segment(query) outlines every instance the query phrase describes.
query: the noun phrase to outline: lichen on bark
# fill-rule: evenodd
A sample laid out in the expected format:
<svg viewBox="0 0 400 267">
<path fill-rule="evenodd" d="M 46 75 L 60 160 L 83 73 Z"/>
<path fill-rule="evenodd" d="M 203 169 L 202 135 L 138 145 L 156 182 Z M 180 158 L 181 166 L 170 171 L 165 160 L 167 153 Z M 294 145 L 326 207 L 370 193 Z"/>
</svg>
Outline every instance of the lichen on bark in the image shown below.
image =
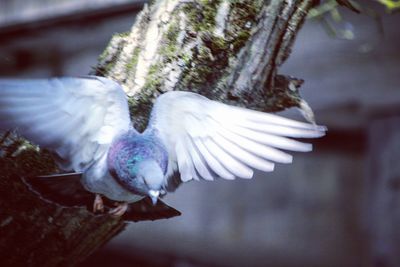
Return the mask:
<svg viewBox="0 0 400 267">
<path fill-rule="evenodd" d="M 138 83 L 141 79 L 137 73 L 126 73 L 126 69 L 131 69 L 130 64 L 127 68 L 114 67 L 106 75 L 122 83 L 129 97 L 129 101 L 135 126 L 143 131 L 154 99 L 161 93 L 172 90 L 189 90 L 223 102 L 239 105 L 261 110 L 275 111 L 294 106 L 299 106 L 300 95 L 295 85 L 296 90 L 281 87 L 291 80 L 283 81 L 281 76 L 277 76 L 278 68 L 287 58 L 297 31 L 301 27 L 308 10 L 317 2 L 312 0 L 298 1 L 286 1 L 274 0 L 269 2 L 244 0 L 227 1 L 223 0 L 213 1 L 170 1 L 168 5 L 161 1 L 155 1 L 142 13 L 133 29 L 140 25 L 141 30 L 157 27 L 158 37 L 149 38 L 144 35 L 140 38 L 131 33 L 125 37 L 125 43 L 133 43 L 129 46 L 142 47 L 140 51 L 136 50 L 135 57 L 143 58 L 146 54 L 152 61 L 146 65 L 141 65 L 142 71 L 146 76 L 143 82 Z M 106 49 L 108 55 L 118 54 L 113 58 L 120 62 L 130 62 L 119 58 L 128 58 L 134 54 L 124 55 L 129 50 L 116 50 L 114 45 Z M 157 16 L 159 9 L 169 10 L 169 16 Z M 120 36 L 116 36 L 110 44 L 117 43 Z M 154 19 L 146 24 L 146 18 L 150 17 Z M 102 69 L 104 65 L 100 63 L 97 69 Z M 150 44 L 152 55 L 147 51 Z"/>
</svg>

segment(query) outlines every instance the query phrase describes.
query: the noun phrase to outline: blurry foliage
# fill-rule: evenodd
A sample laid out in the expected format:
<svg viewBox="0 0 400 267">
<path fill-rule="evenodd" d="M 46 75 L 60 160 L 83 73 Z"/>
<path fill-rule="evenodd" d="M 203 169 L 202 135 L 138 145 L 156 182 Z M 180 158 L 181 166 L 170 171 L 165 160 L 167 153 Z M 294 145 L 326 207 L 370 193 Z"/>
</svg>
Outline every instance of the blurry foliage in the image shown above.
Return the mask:
<svg viewBox="0 0 400 267">
<path fill-rule="evenodd" d="M 385 6 L 389 12 L 398 11 L 400 8 L 400 0 L 377 0 L 377 1 Z"/>
<path fill-rule="evenodd" d="M 365 3 L 365 1 L 359 0 L 326 0 L 311 10 L 308 15 L 308 18 L 318 20 L 323 26 L 328 34 L 336 38 L 351 40 L 354 39 L 353 25 L 349 22 L 343 19 L 342 12 L 344 10 L 339 7 L 344 7 L 356 13 L 360 13 L 365 14 L 374 19 L 380 32 L 383 34 L 383 27 L 380 14 L 376 10 Z M 400 9 L 400 0 L 375 0 L 385 6 L 387 11 L 389 13 Z"/>
</svg>

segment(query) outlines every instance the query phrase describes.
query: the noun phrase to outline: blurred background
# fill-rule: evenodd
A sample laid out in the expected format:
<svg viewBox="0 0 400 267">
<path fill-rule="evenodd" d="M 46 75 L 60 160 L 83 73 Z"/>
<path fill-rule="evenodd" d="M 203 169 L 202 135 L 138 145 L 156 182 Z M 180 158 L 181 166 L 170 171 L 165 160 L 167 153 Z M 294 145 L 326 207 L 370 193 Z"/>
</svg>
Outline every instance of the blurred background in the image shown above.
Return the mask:
<svg viewBox="0 0 400 267">
<path fill-rule="evenodd" d="M 314 19 L 308 20 L 298 36 L 292 54 L 279 72 L 304 79 L 302 94 L 313 109 L 318 123 L 329 126 L 328 136 L 314 142 L 315 152 L 295 155 L 293 165 L 279 165 L 274 173 L 266 175 L 259 174 L 251 181 L 244 180 L 188 183 L 166 197 L 165 201 L 182 212 L 182 216 L 173 219 L 131 224 L 124 231 L 86 261 L 82 266 L 159 266 L 182 267 L 218 266 L 347 267 L 360 266 L 375 267 L 400 266 L 400 166 L 397 162 L 400 154 L 400 13 L 387 14 L 383 6 L 371 0 L 359 2 L 376 11 L 356 14 L 341 8 L 342 21 Z M 88 74 L 113 34 L 128 31 L 145 1 L 131 0 L 57 0 L 0 0 L 0 77 L 26 77 L 75 76 Z M 283 112 L 288 116 L 302 118 L 297 110 Z M 337 31 L 332 31 L 331 23 Z"/>
</svg>

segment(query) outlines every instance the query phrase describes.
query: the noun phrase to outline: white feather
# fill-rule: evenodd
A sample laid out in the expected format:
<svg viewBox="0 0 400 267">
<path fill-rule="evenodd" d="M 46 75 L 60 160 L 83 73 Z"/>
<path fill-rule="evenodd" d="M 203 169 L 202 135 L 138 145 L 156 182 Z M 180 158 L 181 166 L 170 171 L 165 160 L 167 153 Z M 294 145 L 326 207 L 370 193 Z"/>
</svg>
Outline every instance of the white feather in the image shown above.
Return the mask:
<svg viewBox="0 0 400 267">
<path fill-rule="evenodd" d="M 204 161 L 198 150 L 194 145 L 193 141 L 188 137 L 186 138 L 187 142 L 185 143 L 188 147 L 188 150 L 195 168 L 196 170 L 200 175 L 203 179 L 211 181 L 215 179 L 208 169 L 205 162 Z M 195 178 L 199 179 L 199 176 Z"/>
<path fill-rule="evenodd" d="M 245 165 L 244 164 L 239 162 L 226 152 L 210 138 L 206 138 L 203 142 L 203 143 L 210 152 L 220 163 L 223 167 L 235 176 L 241 178 L 251 178 L 253 175 L 253 171 Z"/>
<path fill-rule="evenodd" d="M 304 143 L 291 139 L 284 137 L 279 136 L 266 133 L 262 133 L 248 129 L 235 126 L 230 127 L 231 131 L 243 137 L 247 138 L 256 142 L 278 148 L 288 150 L 302 152 L 308 152 L 312 150 L 312 145 L 310 144 Z"/>
<path fill-rule="evenodd" d="M 227 105 L 213 101 L 194 93 L 178 91 L 165 93 L 158 98 L 153 108 L 149 125 L 149 129 L 154 129 L 166 147 L 171 161 L 170 165 L 178 164 L 184 173 L 181 181 L 187 181 L 194 178 L 193 173 L 204 179 L 209 180 L 214 179 L 214 174 L 225 179 L 234 179 L 235 177 L 250 178 L 253 174 L 252 168 L 264 171 L 272 171 L 274 167 L 274 162 L 287 163 L 292 162 L 292 156 L 278 149 L 306 152 L 312 149 L 311 145 L 287 138 L 294 137 L 313 138 L 323 136 L 326 131 L 325 127 L 283 118 L 279 116 Z M 179 150 L 175 149 L 179 143 Z"/>
<path fill-rule="evenodd" d="M 235 144 L 229 141 L 224 137 L 219 134 L 218 134 L 214 137 L 214 141 L 218 143 L 233 155 L 239 160 L 245 164 L 251 167 L 262 171 L 269 172 L 273 171 L 274 167 L 274 163 L 271 162 L 258 157 L 242 148 Z"/>
<path fill-rule="evenodd" d="M 200 139 L 195 139 L 194 141 L 195 145 L 199 150 L 200 152 L 204 157 L 206 161 L 209 166 L 216 174 L 225 179 L 231 180 L 235 178 L 235 176 L 223 167 L 213 154 L 211 153 Z"/>
<path fill-rule="evenodd" d="M 63 167 L 77 171 L 83 171 L 106 153 L 111 142 L 116 135 L 129 130 L 130 124 L 129 111 L 125 95 L 121 87 L 116 83 L 105 78 L 88 76 L 84 78 L 63 78 L 22 80 L 0 79 L 0 130 L 15 129 L 23 136 L 35 143 L 56 152 L 63 160 Z"/>
<path fill-rule="evenodd" d="M 176 145 L 176 150 L 175 148 L 176 154 L 180 156 L 177 158 L 178 162 L 178 168 L 181 175 L 181 177 L 182 181 L 186 182 L 193 179 L 195 172 L 193 168 L 193 165 L 191 161 L 191 157 L 188 153 L 186 148 L 182 141 L 178 141 Z"/>
<path fill-rule="evenodd" d="M 215 124 L 215 122 L 208 120 L 209 126 L 214 127 L 214 129 L 229 140 L 237 144 L 244 149 L 255 155 L 277 162 L 282 163 L 292 163 L 292 156 L 279 150 L 264 145 L 253 141 L 236 134 L 235 131 L 230 131 L 224 128 L 222 124 L 221 126 Z"/>
</svg>

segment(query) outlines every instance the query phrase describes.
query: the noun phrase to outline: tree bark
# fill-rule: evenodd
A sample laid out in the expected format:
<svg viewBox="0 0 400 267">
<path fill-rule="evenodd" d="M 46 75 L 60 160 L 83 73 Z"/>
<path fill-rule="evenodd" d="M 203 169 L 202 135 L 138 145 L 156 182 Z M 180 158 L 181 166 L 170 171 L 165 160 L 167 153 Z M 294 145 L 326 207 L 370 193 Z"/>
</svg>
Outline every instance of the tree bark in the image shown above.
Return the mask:
<svg viewBox="0 0 400 267">
<path fill-rule="evenodd" d="M 133 122 L 138 129 L 144 130 L 153 101 L 158 95 L 171 90 L 190 90 L 219 101 L 265 111 L 274 111 L 302 104 L 298 91 L 301 80 L 277 74 L 279 67 L 289 55 L 295 37 L 311 7 L 316 4 L 317 0 L 275 0 L 267 1 L 255 0 L 208 0 L 195 1 L 185 0 L 158 1 L 145 7 L 138 17 L 130 32 L 115 35 L 100 58 L 94 74 L 108 77 L 121 83 L 128 96 Z M 0 161 L 0 266 L 26 265 L 31 266 L 74 266 L 124 228 L 124 223 L 107 215 L 94 215 L 82 208 L 64 208 L 45 202 L 29 191 L 19 178 L 26 175 L 50 174 L 57 170 L 49 154 L 36 148 L 25 141 L 8 137 L 0 141 L 3 150 Z"/>
</svg>

